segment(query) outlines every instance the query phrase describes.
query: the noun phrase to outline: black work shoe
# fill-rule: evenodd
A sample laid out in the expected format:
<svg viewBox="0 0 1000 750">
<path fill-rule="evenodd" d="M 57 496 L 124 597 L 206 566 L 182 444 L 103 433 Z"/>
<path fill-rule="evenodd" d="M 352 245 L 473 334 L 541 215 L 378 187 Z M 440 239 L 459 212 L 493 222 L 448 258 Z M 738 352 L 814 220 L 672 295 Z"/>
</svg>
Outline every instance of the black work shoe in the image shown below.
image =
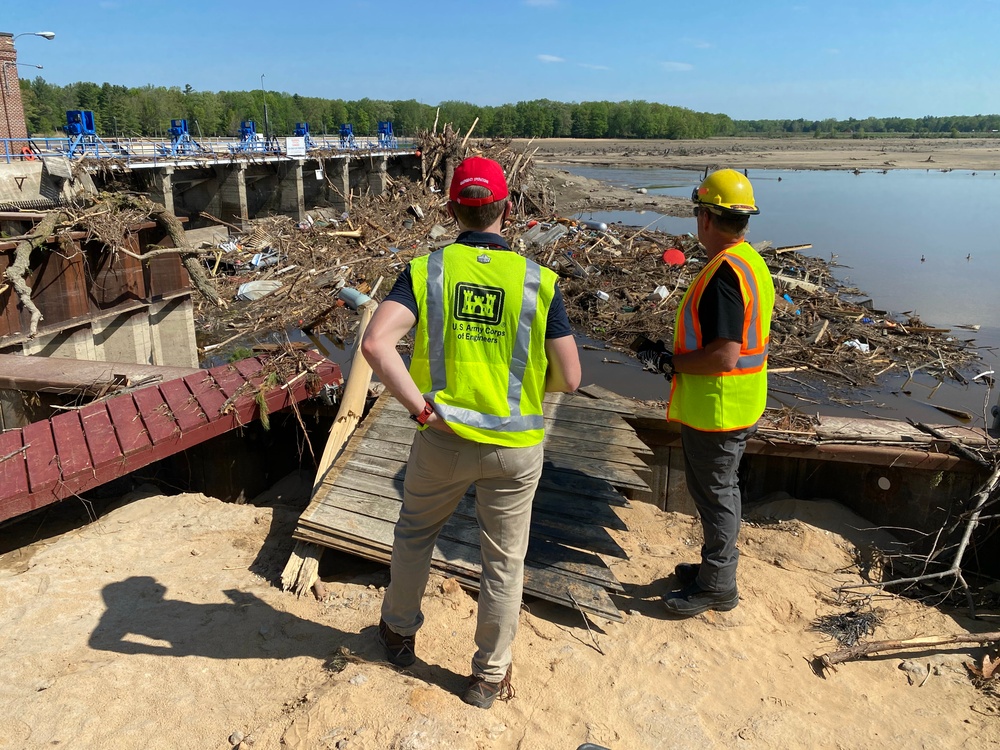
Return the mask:
<svg viewBox="0 0 1000 750">
<path fill-rule="evenodd" d="M 470 678 L 468 686 L 462 696 L 462 700 L 466 703 L 484 709 L 489 709 L 497 698 L 503 701 L 508 701 L 516 695 L 511 682 L 512 671 L 510 665 L 505 676 L 500 682 L 492 683 L 474 675 Z"/>
<path fill-rule="evenodd" d="M 675 566 L 674 571 L 675 576 L 683 588 L 696 581 L 700 568 L 700 564 L 696 563 L 680 563 Z"/>
<path fill-rule="evenodd" d="M 384 620 L 380 620 L 378 628 L 378 640 L 385 649 L 388 661 L 394 665 L 401 667 L 408 667 L 415 663 L 416 659 L 415 652 L 415 635 L 406 636 L 400 635 L 391 630 Z"/>
<path fill-rule="evenodd" d="M 738 589 L 734 586 L 731 590 L 723 592 L 704 591 L 697 583 L 693 582 L 680 590 L 671 592 L 664 600 L 664 605 L 669 613 L 681 616 L 693 616 L 709 610 L 726 611 L 734 609 L 739 603 Z"/>
</svg>

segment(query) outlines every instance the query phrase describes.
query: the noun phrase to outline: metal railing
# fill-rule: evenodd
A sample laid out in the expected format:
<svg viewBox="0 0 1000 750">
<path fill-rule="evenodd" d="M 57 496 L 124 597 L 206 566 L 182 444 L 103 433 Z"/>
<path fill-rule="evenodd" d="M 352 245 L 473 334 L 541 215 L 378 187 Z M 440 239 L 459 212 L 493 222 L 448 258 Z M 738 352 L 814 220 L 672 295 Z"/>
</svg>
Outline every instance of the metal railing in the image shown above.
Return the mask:
<svg viewBox="0 0 1000 750">
<path fill-rule="evenodd" d="M 286 158 L 284 137 L 277 137 L 278 149 L 257 148 L 255 143 L 250 147 L 239 139 L 214 137 L 191 139 L 198 149 L 174 153 L 174 142 L 137 137 L 105 138 L 94 136 L 72 137 L 37 137 L 0 139 L 0 162 L 12 163 L 39 160 L 51 156 L 60 156 L 73 159 L 119 160 L 127 165 L 144 164 L 154 166 L 160 162 L 173 163 L 180 161 L 230 161 L 240 153 Z M 352 147 L 341 148 L 339 138 L 311 137 L 306 152 L 330 152 L 346 154 L 390 153 L 415 149 L 415 144 L 407 139 L 398 139 L 393 148 L 380 143 L 377 137 L 357 137 Z"/>
</svg>

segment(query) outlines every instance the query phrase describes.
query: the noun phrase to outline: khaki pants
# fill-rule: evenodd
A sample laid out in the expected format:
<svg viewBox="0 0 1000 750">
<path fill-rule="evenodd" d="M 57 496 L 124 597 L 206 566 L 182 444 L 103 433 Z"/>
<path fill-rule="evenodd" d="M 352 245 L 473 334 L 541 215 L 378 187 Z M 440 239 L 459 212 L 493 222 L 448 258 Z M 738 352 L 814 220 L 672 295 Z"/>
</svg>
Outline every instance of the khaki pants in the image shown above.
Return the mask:
<svg viewBox="0 0 1000 750">
<path fill-rule="evenodd" d="M 412 445 L 404 482 L 404 497 L 399 520 L 395 526 L 391 565 L 391 579 L 382 607 L 382 618 L 396 634 L 413 635 L 424 622 L 420 605 L 428 579 L 432 554 L 438 534 L 472 483 L 476 488 L 476 514 L 479 525 L 482 567 L 476 635 L 477 650 L 472 661 L 472 673 L 494 683 L 502 680 L 511 661 L 511 647 L 517 628 L 522 594 L 524 560 L 528 543 L 532 502 L 541 472 L 543 451 L 541 444 L 527 448 L 509 448 L 473 442 L 428 428 L 417 433 Z"/>
</svg>

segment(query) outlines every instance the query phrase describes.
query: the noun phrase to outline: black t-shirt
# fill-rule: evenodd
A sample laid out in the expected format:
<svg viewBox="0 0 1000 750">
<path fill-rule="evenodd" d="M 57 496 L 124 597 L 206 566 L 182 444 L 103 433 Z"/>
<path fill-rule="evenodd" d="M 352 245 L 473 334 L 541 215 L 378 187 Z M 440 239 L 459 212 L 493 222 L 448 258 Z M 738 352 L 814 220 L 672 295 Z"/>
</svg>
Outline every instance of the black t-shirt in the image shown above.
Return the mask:
<svg viewBox="0 0 1000 750">
<path fill-rule="evenodd" d="M 561 293 L 557 285 L 548 313 L 545 339 L 554 339 L 572 335 L 572 332 Z M 411 311 L 415 317 L 419 319 L 419 315 L 415 296 L 413 291 L 410 267 L 408 264 L 400 274 L 385 300 L 399 303 Z M 509 247 L 503 237 L 497 234 L 482 232 L 470 232 L 462 232 L 455 241 L 460 244 L 475 247 L 509 250 Z"/>
<path fill-rule="evenodd" d="M 698 313 L 702 334 L 702 348 L 718 338 L 739 342 L 743 342 L 744 305 L 737 275 L 729 263 L 724 261 L 719 267 L 707 284 L 699 304 Z"/>
</svg>

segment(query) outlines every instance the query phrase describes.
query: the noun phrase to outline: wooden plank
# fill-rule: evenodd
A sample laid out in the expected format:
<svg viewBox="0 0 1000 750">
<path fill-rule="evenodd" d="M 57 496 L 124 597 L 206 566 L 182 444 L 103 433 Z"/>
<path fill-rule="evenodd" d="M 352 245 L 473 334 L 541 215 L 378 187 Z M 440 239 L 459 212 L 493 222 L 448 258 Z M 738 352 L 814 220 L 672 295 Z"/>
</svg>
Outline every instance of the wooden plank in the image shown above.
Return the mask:
<svg viewBox="0 0 1000 750">
<path fill-rule="evenodd" d="M 51 421 L 57 459 L 60 468 L 62 480 L 66 480 L 78 474 L 92 469 L 92 465 L 90 453 L 79 413 L 74 410 L 56 415 Z"/>
<path fill-rule="evenodd" d="M 0 288 L 0 338 L 20 332 L 21 328 L 21 323 L 19 305 L 19 298 L 11 284 L 2 284 Z M 2 251 L 0 255 L 0 274 L 3 274 L 13 261 L 14 252 Z"/>
<path fill-rule="evenodd" d="M 574 598 L 585 610 L 610 619 L 620 619 L 621 615 L 602 587 L 570 579 L 551 569 L 544 569 L 531 565 L 525 565 L 524 590 L 527 594 L 572 606 Z M 393 523 L 359 516 L 348 512 L 327 508 L 330 513 L 330 521 L 326 529 L 337 529 L 336 537 L 328 532 L 320 535 L 328 540 L 324 543 L 331 546 L 346 535 L 353 537 L 348 543 L 363 540 L 368 546 L 375 542 L 384 549 L 391 549 Z M 481 559 L 478 545 L 463 544 L 447 538 L 439 537 L 432 559 L 432 567 L 449 571 L 461 571 L 475 586 L 481 571 Z M 301 535 L 297 529 L 296 538 Z"/>
<path fill-rule="evenodd" d="M 7 461 L 0 461 L 0 522 L 94 487 L 233 429 L 246 414 L 238 411 L 219 416 L 217 405 L 213 421 L 201 414 L 193 391 L 185 400 L 199 424 L 182 433 L 165 413 L 168 403 L 157 387 L 152 387 L 156 399 L 140 396 L 140 403 L 167 420 L 154 430 L 158 442 L 151 441 L 132 394 L 124 394 L 29 426 L 23 430 L 10 432 L 8 437 L 0 435 L 0 444 L 9 447 Z M 193 386 L 203 392 L 206 403 L 221 404 L 224 398 L 211 377 L 200 374 L 186 376 L 183 390 L 174 390 L 179 396 Z M 286 390 L 280 399 L 298 401 L 307 397 L 304 379 Z M 339 379 L 339 367 L 326 367 L 320 377 L 325 384 Z M 256 408 L 254 402 L 248 398 L 246 411 Z M 23 455 L 16 449 L 29 444 Z M 90 470 L 76 471 L 90 462 Z M 57 425 L 55 436 L 52 430 L 53 421 Z"/>
<path fill-rule="evenodd" d="M 263 382 L 264 376 L 262 372 L 264 364 L 261 359 L 254 357 L 250 357 L 235 362 L 234 366 L 247 383 L 249 381 L 256 391 Z"/>
<path fill-rule="evenodd" d="M 59 466 L 56 460 L 56 450 L 50 421 L 45 420 L 30 424 L 22 429 L 23 438 L 26 448 L 25 455 L 30 493 L 37 493 L 53 486 L 60 480 Z"/>
<path fill-rule="evenodd" d="M 220 410 L 225 403 L 226 399 L 209 371 L 205 371 L 201 374 L 188 376 L 183 379 L 204 414 L 209 421 L 213 421 L 219 418 Z"/>
<path fill-rule="evenodd" d="M 6 497 L 13 497 L 26 493 L 29 489 L 27 469 L 23 446 L 23 435 L 22 430 L 16 429 L 0 433 L 0 487 Z"/>
<path fill-rule="evenodd" d="M 568 424 L 556 419 L 547 419 L 545 425 L 545 445 L 564 446 L 569 441 L 585 454 L 601 457 L 609 446 L 616 449 L 614 456 L 620 456 L 620 462 L 644 465 L 642 461 L 636 456 L 636 452 L 649 453 L 649 449 L 634 432 L 593 425 L 583 428 L 572 423 Z M 396 442 L 411 442 L 415 426 L 406 411 L 401 409 L 386 410 L 378 422 L 379 430 L 385 430 L 389 427 L 402 431 L 404 434 L 390 436 L 384 432 L 379 435 L 385 439 Z"/>
<path fill-rule="evenodd" d="M 150 378 L 162 380 L 177 378 L 198 372 L 196 368 L 173 367 L 101 362 L 53 357 L 0 354 L 0 388 L 41 392 L 103 394 L 111 386 L 117 383 L 123 386 Z"/>
<path fill-rule="evenodd" d="M 608 505 L 594 502 L 588 498 L 581 498 L 572 493 L 539 487 L 533 502 L 533 513 L 560 521 L 571 518 L 575 524 L 586 524 L 625 531 L 627 527 Z M 336 487 L 343 491 L 357 490 L 402 502 L 403 496 L 403 475 L 384 477 L 349 465 L 331 482 L 324 482 L 324 487 Z M 471 486 L 456 511 L 475 519 L 475 490 Z"/>
<path fill-rule="evenodd" d="M 121 448 L 124 456 L 130 456 L 141 450 L 148 448 L 151 444 L 145 426 L 130 393 L 109 399 L 105 402 Z"/>
<path fill-rule="evenodd" d="M 599 426 L 619 430 L 631 432 L 633 429 L 620 415 L 610 411 L 602 411 L 575 406 L 545 403 L 543 407 L 544 416 L 548 419 L 558 420 L 565 423 L 581 424 L 587 426 Z"/>
<path fill-rule="evenodd" d="M 589 459 L 563 454 L 547 454 L 545 459 L 547 464 L 553 468 L 565 472 L 576 472 L 584 476 L 605 479 L 614 486 L 649 490 L 648 484 L 644 481 L 633 471 L 627 467 L 608 463 L 596 462 Z"/>
<path fill-rule="evenodd" d="M 96 402 L 87 405 L 79 410 L 83 430 L 86 437 L 93 467 L 99 469 L 112 464 L 121 460 L 123 455 L 109 414 L 105 402 Z"/>
<path fill-rule="evenodd" d="M 594 410 L 581 407 L 547 403 L 544 409 L 546 439 L 549 434 L 576 439 L 588 439 L 594 442 L 618 445 L 638 451 L 649 452 L 649 447 L 635 434 L 635 430 L 616 413 L 610 410 Z M 391 398 L 386 400 L 384 420 L 389 424 L 408 427 L 411 431 L 416 429 L 408 413 L 397 400 Z"/>
<path fill-rule="evenodd" d="M 633 415 L 632 407 L 614 399 L 593 398 L 581 393 L 547 393 L 544 402 L 548 405 L 554 405 L 587 409 L 604 412 L 609 412 L 621 415 Z"/>
<path fill-rule="evenodd" d="M 247 381 L 233 365 L 223 365 L 209 370 L 209 372 L 219 387 L 226 399 L 231 399 Z M 242 398 L 250 398 L 249 394 Z"/>
<path fill-rule="evenodd" d="M 154 386 L 135 391 L 132 395 L 146 428 L 151 441 L 155 445 L 176 436 L 180 431 L 158 387 Z"/>
<path fill-rule="evenodd" d="M 368 559 L 388 564 L 390 560 L 390 552 L 379 547 L 368 546 L 363 540 L 344 539 L 304 529 L 297 529 L 293 538 L 303 541 L 310 542 L 346 552 Z M 584 602 L 593 597 L 600 600 L 597 606 L 581 607 L 584 611 L 610 620 L 621 621 L 621 616 L 605 591 L 598 584 L 585 593 L 573 588 L 576 601 Z M 575 583 L 571 577 L 566 576 L 562 595 L 549 595 L 539 589 L 534 580 L 536 567 L 526 561 L 524 581 L 529 582 L 524 595 L 547 600 L 564 606 L 573 607 L 573 600 L 567 593 Z M 445 575 L 452 578 L 470 590 L 477 591 L 479 587 L 479 573 L 451 567 L 442 562 L 432 560 L 432 567 Z"/>
<path fill-rule="evenodd" d="M 648 490 L 648 484 L 638 476 L 630 465 L 599 461 L 592 458 L 582 457 L 572 451 L 567 453 L 545 450 L 545 464 L 553 469 L 568 472 L 575 472 L 598 479 L 604 479 L 618 486 Z M 372 435 L 386 435 L 378 426 L 374 426 L 358 442 L 355 452 L 372 456 L 402 459 L 408 455 L 409 444 L 405 442 L 391 442 Z M 645 470 L 646 464 L 640 460 L 634 465 L 635 469 Z M 393 437 L 390 432 L 387 437 Z"/>
<path fill-rule="evenodd" d="M 913 442 L 917 444 L 926 444 L 932 441 L 930 436 L 905 422 L 884 420 L 860 419 L 845 417 L 824 416 L 814 430 L 818 438 L 829 441 L 840 440 L 858 441 L 869 440 L 879 442 Z"/>
<path fill-rule="evenodd" d="M 160 387 L 160 391 L 172 413 L 181 431 L 188 431 L 196 428 L 208 422 L 207 418 L 199 406 L 197 400 L 190 391 L 184 379 L 175 379 L 164 383 Z"/>
<path fill-rule="evenodd" d="M 547 466 L 543 470 L 539 484 L 539 488 L 548 488 L 576 495 L 620 507 L 629 507 L 629 502 L 605 480 L 585 476 L 576 471 L 566 472 Z M 357 438 L 351 443 L 355 450 L 350 460 L 350 465 L 360 470 L 385 476 L 404 476 L 407 455 L 401 453 L 395 457 L 387 455 L 380 441 L 368 441 L 363 438 Z"/>
<path fill-rule="evenodd" d="M 531 535 L 557 540 L 581 548 L 623 559 L 628 556 L 603 527 L 560 520 L 544 514 L 532 513 L 531 524 Z M 320 502 L 308 519 L 310 525 L 327 525 L 326 509 L 332 507 L 394 523 L 399 517 L 400 501 L 393 497 L 387 497 L 350 488 L 324 486 L 325 491 Z M 464 495 L 445 527 L 448 537 L 462 540 L 468 543 L 478 543 L 479 529 L 476 518 L 474 497 Z"/>
</svg>

